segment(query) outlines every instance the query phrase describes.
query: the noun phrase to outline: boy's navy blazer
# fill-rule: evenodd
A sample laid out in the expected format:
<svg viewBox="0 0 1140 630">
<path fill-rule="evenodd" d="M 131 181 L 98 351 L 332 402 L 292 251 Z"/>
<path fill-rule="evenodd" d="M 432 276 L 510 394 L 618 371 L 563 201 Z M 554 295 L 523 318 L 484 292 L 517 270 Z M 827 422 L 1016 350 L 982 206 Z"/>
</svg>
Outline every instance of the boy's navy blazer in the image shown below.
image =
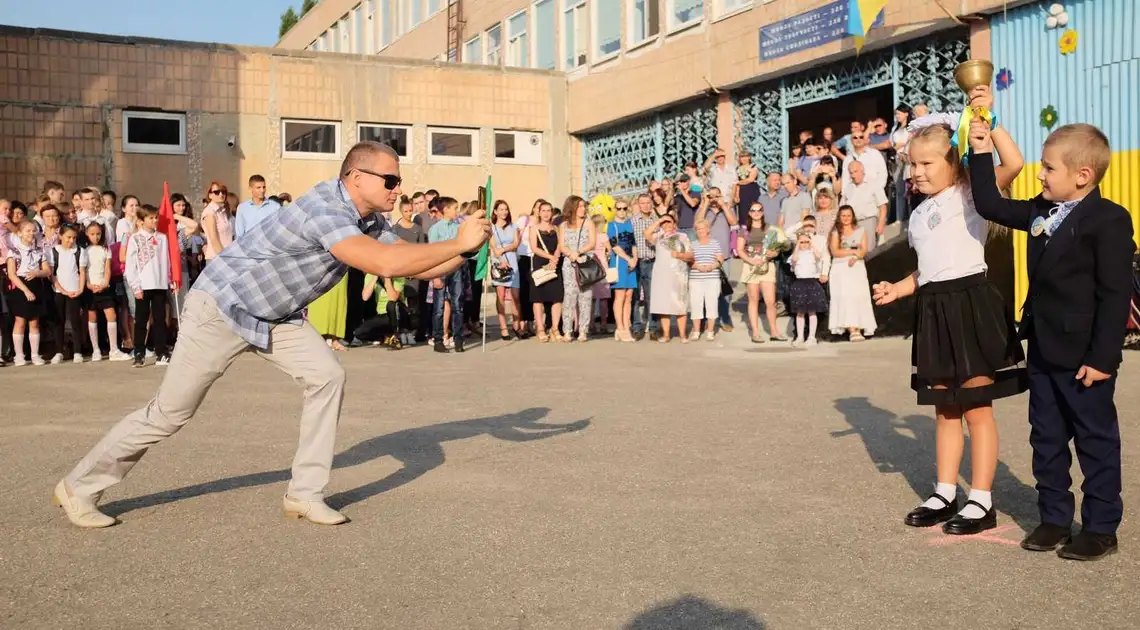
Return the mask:
<svg viewBox="0 0 1140 630">
<path fill-rule="evenodd" d="M 992 154 L 971 154 L 969 163 L 972 191 L 976 209 L 986 219 L 1010 228 L 1027 232 L 1029 289 L 1022 315 L 1022 333 L 1047 364 L 1057 369 L 1076 370 L 1083 364 L 1109 374 L 1115 373 L 1121 362 L 1132 290 L 1132 257 L 1135 251 L 1131 218 L 1126 209 L 1102 197 L 1095 187 L 1065 218 L 1050 237 L 1043 233 L 1036 237 L 1028 231 L 1037 217 L 1047 217 L 1058 204 L 1038 196 L 1028 202 L 1003 198 L 997 188 Z"/>
</svg>

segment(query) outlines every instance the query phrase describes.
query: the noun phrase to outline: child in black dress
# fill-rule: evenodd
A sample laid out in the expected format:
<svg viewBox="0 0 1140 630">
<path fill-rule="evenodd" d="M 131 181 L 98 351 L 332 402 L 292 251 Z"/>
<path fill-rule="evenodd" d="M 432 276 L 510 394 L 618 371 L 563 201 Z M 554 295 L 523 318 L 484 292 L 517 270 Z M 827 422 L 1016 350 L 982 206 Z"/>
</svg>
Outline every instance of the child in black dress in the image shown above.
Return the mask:
<svg viewBox="0 0 1140 630">
<path fill-rule="evenodd" d="M 18 226 L 14 242 L 9 242 L 9 256 L 7 261 L 9 286 L 8 301 L 14 320 L 12 336 L 15 353 L 14 366 L 25 366 L 29 360 L 24 351 L 25 332 L 29 343 L 30 360 L 33 365 L 41 366 L 46 363 L 40 355 L 40 319 L 46 314 L 51 294 L 49 282 L 51 269 L 36 238 L 36 227 L 34 221 L 24 220 Z"/>
</svg>

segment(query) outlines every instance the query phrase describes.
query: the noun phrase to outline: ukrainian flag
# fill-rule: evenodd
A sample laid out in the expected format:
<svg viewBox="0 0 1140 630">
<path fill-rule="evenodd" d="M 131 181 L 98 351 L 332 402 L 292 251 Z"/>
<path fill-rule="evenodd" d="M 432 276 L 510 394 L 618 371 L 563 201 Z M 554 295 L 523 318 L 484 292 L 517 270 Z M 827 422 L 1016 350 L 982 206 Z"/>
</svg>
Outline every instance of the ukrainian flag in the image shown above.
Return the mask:
<svg viewBox="0 0 1140 630">
<path fill-rule="evenodd" d="M 848 0 L 848 15 L 847 34 L 855 38 L 855 46 L 857 50 L 861 50 L 866 36 L 879 14 L 884 10 L 887 0 Z"/>
</svg>

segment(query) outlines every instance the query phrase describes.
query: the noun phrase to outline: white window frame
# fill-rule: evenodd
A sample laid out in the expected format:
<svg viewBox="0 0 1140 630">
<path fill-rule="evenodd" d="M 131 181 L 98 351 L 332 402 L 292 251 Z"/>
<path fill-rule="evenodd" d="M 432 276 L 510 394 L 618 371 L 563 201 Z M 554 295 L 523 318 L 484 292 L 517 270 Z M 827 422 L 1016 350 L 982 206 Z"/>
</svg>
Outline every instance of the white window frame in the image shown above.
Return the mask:
<svg viewBox="0 0 1140 630">
<path fill-rule="evenodd" d="M 545 163 L 541 155 L 536 161 L 514 158 L 501 158 L 497 156 L 494 157 L 494 163 L 541 166 Z M 494 129 L 495 139 L 496 144 L 498 134 L 511 134 L 517 143 L 521 134 L 537 134 L 541 139 L 545 135 L 539 131 L 512 130 L 506 129 Z M 518 154 L 517 145 L 516 146 L 516 155 Z"/>
<path fill-rule="evenodd" d="M 346 13 L 338 22 L 338 33 L 341 43 L 341 50 L 338 52 L 351 54 L 352 50 L 352 36 L 351 13 Z"/>
<path fill-rule="evenodd" d="M 357 132 L 356 136 L 357 142 L 362 141 L 361 132 L 363 128 L 375 128 L 398 129 L 404 130 L 406 134 L 407 144 L 406 155 L 400 155 L 400 159 L 409 162 L 413 160 L 414 148 L 414 141 L 412 125 L 406 124 L 380 123 L 362 122 L 357 124 Z"/>
<path fill-rule="evenodd" d="M 351 36 L 351 50 L 353 54 L 363 54 L 366 52 L 365 47 L 366 38 L 364 29 L 365 24 L 363 3 L 358 3 L 350 12 Z"/>
<path fill-rule="evenodd" d="M 666 6 L 667 11 L 666 16 L 666 31 L 671 34 L 694 26 L 703 22 L 705 18 L 709 0 L 702 0 L 702 10 L 698 17 L 687 22 L 680 23 L 675 21 L 676 13 L 674 8 L 676 0 L 663 0 Z"/>
<path fill-rule="evenodd" d="M 508 16 L 504 21 L 507 31 L 506 46 L 507 54 L 504 58 L 505 65 L 511 67 L 530 68 L 534 67 L 534 61 L 532 51 L 531 34 L 532 30 L 532 17 L 527 13 L 527 9 L 525 8 Z M 520 63 L 516 60 L 511 58 L 514 49 L 513 44 L 521 36 L 527 36 L 527 42 L 525 47 L 527 59 L 525 64 Z M 511 32 L 511 24 L 513 19 L 520 15 L 526 15 L 524 30 L 522 33 L 515 33 Z"/>
<path fill-rule="evenodd" d="M 125 153 L 134 153 L 172 155 L 187 155 L 186 113 L 141 111 L 133 110 L 122 110 L 122 127 L 121 150 Z M 179 122 L 180 142 L 178 146 L 161 144 L 137 143 L 128 143 L 128 120 L 139 119 L 162 120 L 175 120 Z"/>
<path fill-rule="evenodd" d="M 484 64 L 483 43 L 481 33 L 463 42 L 462 49 L 464 56 L 461 63 L 471 63 Z M 471 44 L 473 43 L 480 57 L 474 61 L 468 58 L 466 54 Z"/>
<path fill-rule="evenodd" d="M 627 34 L 628 41 L 625 47 L 627 51 L 641 46 L 657 40 L 661 35 L 662 28 L 661 19 L 662 18 L 661 9 L 662 4 L 665 4 L 669 0 L 643 0 L 646 7 L 646 21 L 644 25 L 647 34 L 649 30 L 648 13 L 649 15 L 648 6 L 650 2 L 655 2 L 657 6 L 658 17 L 657 32 L 653 34 L 648 34 L 644 37 L 640 39 L 636 36 L 635 27 L 635 21 L 636 12 L 635 5 L 638 0 L 627 0 L 625 8 L 626 12 Z"/>
<path fill-rule="evenodd" d="M 497 66 L 502 65 L 504 60 L 503 51 L 503 45 L 504 41 L 502 23 L 498 22 L 488 27 L 484 33 L 484 51 L 483 55 L 487 65 L 492 65 Z M 491 48 L 492 40 L 491 33 L 497 30 L 499 43 L 497 48 Z"/>
<path fill-rule="evenodd" d="M 458 164 L 463 165 L 478 164 L 480 160 L 480 130 L 476 128 L 450 127 L 443 126 L 428 126 L 426 132 L 426 144 L 427 162 L 433 164 Z M 444 156 L 438 156 L 433 154 L 433 139 L 432 134 L 435 132 L 466 134 L 472 138 L 472 156 L 468 157 Z"/>
<path fill-rule="evenodd" d="M 538 51 L 539 41 L 537 24 L 538 14 L 537 7 L 545 1 L 552 2 L 554 7 L 554 30 L 550 35 L 554 40 L 554 48 L 555 52 L 554 61 L 554 70 L 558 70 L 559 40 L 559 4 L 558 0 L 533 0 L 528 7 L 529 15 L 528 21 L 530 64 L 530 68 L 538 68 Z"/>
<path fill-rule="evenodd" d="M 364 29 L 365 37 L 364 54 L 372 54 L 377 51 L 376 41 L 377 23 L 375 16 L 375 6 L 376 0 L 365 0 L 364 5 L 365 22 Z"/>
<path fill-rule="evenodd" d="M 722 19 L 748 10 L 752 8 L 754 4 L 754 0 L 712 0 L 714 3 L 714 13 L 713 11 L 714 20 Z M 727 6 L 731 3 L 735 4 L 735 6 Z"/>
<path fill-rule="evenodd" d="M 318 119 L 290 118 L 282 118 L 280 128 L 281 140 L 281 158 L 313 160 L 340 160 L 342 152 L 341 122 L 337 121 Z M 287 151 L 286 133 L 287 123 L 293 123 L 310 124 L 314 123 L 334 125 L 335 152 L 330 154 Z"/>
<path fill-rule="evenodd" d="M 577 11 L 587 11 L 587 0 L 563 0 L 563 10 L 560 15 L 559 29 L 563 31 L 559 42 L 560 46 L 558 50 L 559 60 L 558 67 L 567 72 L 589 65 L 590 55 L 590 23 L 587 16 L 587 27 L 584 33 L 574 33 L 575 61 L 578 57 L 577 52 L 583 49 L 578 40 L 579 36 L 586 38 L 584 49 L 586 53 L 585 58 L 582 63 L 577 63 L 572 66 L 566 67 L 565 49 L 566 37 L 565 28 L 567 14 L 573 12 L 575 13 L 572 23 L 576 27 L 578 23 Z"/>
<path fill-rule="evenodd" d="M 598 17 L 601 12 L 596 10 L 596 6 L 597 0 L 593 0 L 589 16 L 590 22 L 590 40 L 591 44 L 587 56 L 591 63 L 596 64 L 604 62 L 618 57 L 621 53 L 625 43 L 622 41 L 624 37 L 619 23 L 618 38 L 619 45 L 617 50 L 609 53 L 602 53 L 600 49 L 600 40 L 598 34 Z M 620 16 L 622 0 L 617 0 L 619 7 L 619 16 Z"/>
</svg>

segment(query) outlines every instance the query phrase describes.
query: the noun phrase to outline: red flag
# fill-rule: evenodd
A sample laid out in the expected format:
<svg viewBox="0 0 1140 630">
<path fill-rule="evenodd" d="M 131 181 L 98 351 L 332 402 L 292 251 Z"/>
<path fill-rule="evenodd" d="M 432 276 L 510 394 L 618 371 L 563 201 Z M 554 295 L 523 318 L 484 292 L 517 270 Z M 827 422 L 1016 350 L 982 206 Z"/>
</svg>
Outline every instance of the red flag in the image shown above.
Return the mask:
<svg viewBox="0 0 1140 630">
<path fill-rule="evenodd" d="M 182 262 L 178 236 L 178 225 L 173 216 L 173 207 L 170 197 L 168 182 L 164 182 L 162 200 L 159 210 L 157 230 L 166 235 L 168 243 L 170 265 L 171 283 L 180 288 L 182 276 Z"/>
</svg>

